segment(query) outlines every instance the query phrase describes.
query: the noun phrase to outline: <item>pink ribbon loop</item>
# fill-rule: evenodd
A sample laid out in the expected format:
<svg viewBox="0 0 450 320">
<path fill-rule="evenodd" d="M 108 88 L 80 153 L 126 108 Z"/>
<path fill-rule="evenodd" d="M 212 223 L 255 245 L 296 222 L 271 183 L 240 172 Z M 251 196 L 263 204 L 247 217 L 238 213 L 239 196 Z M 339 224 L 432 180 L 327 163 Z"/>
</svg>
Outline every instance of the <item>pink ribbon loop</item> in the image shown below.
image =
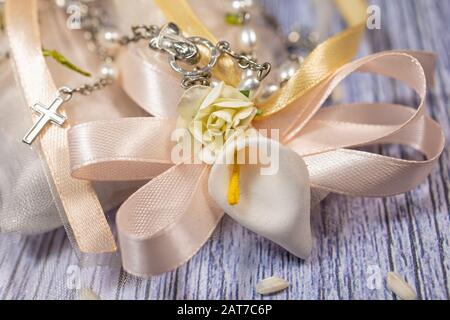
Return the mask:
<svg viewBox="0 0 450 320">
<path fill-rule="evenodd" d="M 127 272 L 139 276 L 148 276 L 160 274 L 176 268 L 195 254 L 208 239 L 223 215 L 222 211 L 209 196 L 207 188 L 207 181 L 210 167 L 206 165 L 191 165 L 181 164 L 174 167 L 154 179 L 131 196 L 120 208 L 117 215 L 117 224 L 124 268 Z"/>
<path fill-rule="evenodd" d="M 162 117 L 176 117 L 176 109 L 172 108 L 167 108 L 166 106 L 176 105 L 182 93 L 182 89 L 179 85 L 180 81 L 167 64 L 167 59 L 160 54 L 156 54 L 143 58 L 136 51 L 134 47 L 130 49 L 123 49 L 120 53 L 117 60 L 118 67 L 121 71 L 119 80 L 124 91 L 140 106 L 146 111 L 155 116 Z"/>
<path fill-rule="evenodd" d="M 122 181 L 147 180 L 159 175 L 173 166 L 171 159 L 171 151 L 175 143 L 171 138 L 171 134 L 175 128 L 175 120 L 146 117 L 147 118 L 130 118 L 93 122 L 79 125 L 73 130 L 69 132 L 69 143 L 72 174 L 75 178 L 98 181 Z"/>
<path fill-rule="evenodd" d="M 389 196 L 407 191 L 421 183 L 431 171 L 443 150 L 445 144 L 443 132 L 438 124 L 424 114 L 427 78 L 431 80 L 435 56 L 425 53 L 385 52 L 366 57 L 344 66 L 328 79 L 291 105 L 267 119 L 254 123 L 257 128 L 281 128 L 282 143 L 302 156 L 308 167 L 313 194 L 313 202 L 320 200 L 327 191 L 357 196 Z M 90 180 L 141 180 L 156 177 L 127 200 L 120 209 L 117 219 L 124 267 L 128 272 L 138 275 L 152 275 L 166 272 L 182 264 L 201 247 L 215 227 L 223 213 L 209 196 L 207 189 L 208 166 L 182 164 L 174 166 L 169 158 L 175 142 L 170 138 L 175 126 L 175 120 L 152 118 L 135 118 L 115 121 L 88 123 L 72 128 L 69 135 L 73 176 Z M 395 104 L 355 104 L 319 109 L 331 92 L 343 79 L 357 71 L 375 73 L 397 79 L 412 88 L 421 97 L 417 109 Z M 402 144 L 412 147 L 425 155 L 428 160 L 420 161 L 405 160 L 344 148 L 349 148 L 388 143 Z M 176 104 L 158 106 L 170 110 L 176 110 Z"/>
</svg>

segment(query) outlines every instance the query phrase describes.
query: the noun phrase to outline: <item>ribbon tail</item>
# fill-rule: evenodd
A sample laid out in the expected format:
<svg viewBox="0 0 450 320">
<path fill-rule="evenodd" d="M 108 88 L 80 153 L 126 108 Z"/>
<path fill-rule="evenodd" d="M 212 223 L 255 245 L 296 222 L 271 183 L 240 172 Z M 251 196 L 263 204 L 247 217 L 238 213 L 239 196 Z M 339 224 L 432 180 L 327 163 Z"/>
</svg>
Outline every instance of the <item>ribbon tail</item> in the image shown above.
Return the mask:
<svg viewBox="0 0 450 320">
<path fill-rule="evenodd" d="M 48 166 L 50 173 L 50 177 L 56 189 L 55 198 L 59 198 L 63 208 L 58 209 L 64 221 L 68 220 L 70 227 L 80 251 L 86 253 L 97 253 L 114 252 L 116 248 L 115 242 L 102 208 L 95 192 L 89 182 L 72 179 L 70 175 L 69 155 L 67 141 L 67 127 L 61 128 L 54 126 L 49 126 L 41 135 L 35 145 L 41 147 L 43 156 Z M 38 18 L 37 0 L 8 0 L 5 7 L 5 15 L 12 56 L 15 64 L 18 81 L 22 88 L 26 103 L 30 106 L 37 102 L 51 101 L 57 89 L 42 54 Z"/>
<path fill-rule="evenodd" d="M 211 235 L 223 215 L 223 211 L 217 206 L 208 193 L 208 178 L 210 167 L 204 164 L 180 164 L 155 178 L 130 197 L 120 208 L 117 215 L 117 225 L 124 269 L 131 274 L 143 277 L 147 277 L 164 273 L 177 268 L 191 258 L 203 245 Z"/>
</svg>

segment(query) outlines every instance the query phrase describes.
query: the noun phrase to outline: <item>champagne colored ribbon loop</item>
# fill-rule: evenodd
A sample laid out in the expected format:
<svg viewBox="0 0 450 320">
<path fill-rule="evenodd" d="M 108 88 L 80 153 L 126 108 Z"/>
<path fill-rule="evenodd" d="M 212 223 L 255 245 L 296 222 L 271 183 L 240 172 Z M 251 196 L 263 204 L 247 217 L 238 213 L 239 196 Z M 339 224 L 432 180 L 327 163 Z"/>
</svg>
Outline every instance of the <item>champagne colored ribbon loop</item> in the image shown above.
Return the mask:
<svg viewBox="0 0 450 320">
<path fill-rule="evenodd" d="M 166 58 L 162 59 L 160 54 L 156 54 L 146 58 L 140 57 L 134 48 L 125 48 L 120 51 L 117 60 L 117 65 L 120 70 L 120 83 L 122 88 L 139 106 L 152 115 L 165 118 L 170 117 L 176 117 L 176 108 L 166 108 L 165 106 L 176 105 L 183 91 L 180 85 L 180 81 L 168 66 Z"/>
<path fill-rule="evenodd" d="M 176 142 L 171 140 L 171 135 L 175 127 L 175 120 L 149 118 L 128 118 L 117 120 L 102 121 L 83 124 L 74 127 L 69 133 L 69 145 L 71 157 L 72 174 L 75 178 L 99 181 L 126 181 L 151 179 L 169 169 L 173 164 L 171 160 L 171 151 Z"/>
<path fill-rule="evenodd" d="M 207 180 L 210 168 L 206 165 L 188 165 L 182 164 L 174 167 L 154 179 L 131 196 L 121 207 L 118 212 L 117 221 L 124 269 L 129 273 L 139 276 L 148 276 L 160 274 L 176 268 L 191 258 L 208 239 L 223 215 L 223 211 L 217 206 L 208 194 L 207 185 Z"/>
</svg>

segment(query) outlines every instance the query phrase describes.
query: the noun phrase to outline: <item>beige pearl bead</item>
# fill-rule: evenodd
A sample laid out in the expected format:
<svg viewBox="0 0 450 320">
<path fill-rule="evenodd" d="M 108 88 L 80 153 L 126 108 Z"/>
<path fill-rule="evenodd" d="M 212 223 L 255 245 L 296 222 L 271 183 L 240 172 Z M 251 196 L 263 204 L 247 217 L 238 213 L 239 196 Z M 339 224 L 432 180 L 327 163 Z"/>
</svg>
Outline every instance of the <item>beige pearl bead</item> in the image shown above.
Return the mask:
<svg viewBox="0 0 450 320">
<path fill-rule="evenodd" d="M 240 33 L 239 38 L 239 46 L 242 51 L 247 52 L 252 52 L 256 45 L 257 41 L 257 37 L 256 33 L 254 29 L 250 27 L 244 27 Z"/>
<path fill-rule="evenodd" d="M 109 51 L 113 51 L 118 49 L 120 45 L 119 45 L 118 41 L 120 40 L 120 35 L 118 31 L 113 28 L 104 28 L 99 32 L 98 36 L 98 40 L 100 45 L 105 48 Z"/>
<path fill-rule="evenodd" d="M 105 63 L 100 66 L 100 73 L 102 77 L 104 77 L 115 80 L 119 77 L 118 76 L 119 72 L 117 68 L 114 64 L 110 63 Z"/>
<path fill-rule="evenodd" d="M 257 100 L 258 102 L 262 102 L 265 101 L 277 91 L 280 89 L 279 85 L 278 85 L 274 83 L 269 83 L 262 87 L 261 89 L 258 93 Z"/>
</svg>

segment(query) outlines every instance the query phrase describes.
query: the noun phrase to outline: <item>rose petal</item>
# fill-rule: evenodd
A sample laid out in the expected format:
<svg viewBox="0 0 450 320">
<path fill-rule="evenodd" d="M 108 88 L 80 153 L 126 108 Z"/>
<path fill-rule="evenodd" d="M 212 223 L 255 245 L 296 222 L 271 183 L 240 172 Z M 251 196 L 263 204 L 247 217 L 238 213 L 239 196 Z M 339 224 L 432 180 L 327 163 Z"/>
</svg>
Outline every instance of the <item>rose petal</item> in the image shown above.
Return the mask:
<svg viewBox="0 0 450 320">
<path fill-rule="evenodd" d="M 246 126 L 250 125 L 250 124 L 257 112 L 256 108 L 247 108 L 249 109 L 244 109 L 238 112 L 233 118 L 233 127 L 242 126 Z"/>
<path fill-rule="evenodd" d="M 198 121 L 194 121 L 189 124 L 189 130 L 197 141 L 201 141 L 205 140 L 207 136 L 207 132 L 205 126 L 202 122 Z"/>
<path fill-rule="evenodd" d="M 213 104 L 219 97 L 221 95 L 222 89 L 223 88 L 225 84 L 222 82 L 220 82 L 217 86 L 211 89 L 209 93 L 205 98 L 201 104 L 199 109 L 201 110 Z"/>
<path fill-rule="evenodd" d="M 251 101 L 248 97 L 243 94 L 238 90 L 235 88 L 231 86 L 226 85 L 222 87 L 222 92 L 221 96 L 225 98 L 238 100 L 241 101 Z"/>
<path fill-rule="evenodd" d="M 216 107 L 225 108 L 239 108 L 250 107 L 254 106 L 253 102 L 249 101 L 235 100 L 223 100 L 225 101 L 214 102 L 214 106 Z"/>
<path fill-rule="evenodd" d="M 195 116 L 199 108 L 199 107 L 211 91 L 212 90 L 210 87 L 202 86 L 195 86 L 186 90 L 182 96 L 179 102 L 177 109 L 179 116 L 180 124 L 187 124 L 182 128 L 186 128 L 189 123 Z"/>
<path fill-rule="evenodd" d="M 232 122 L 234 114 L 236 113 L 236 111 L 232 109 L 222 109 L 212 113 L 210 117 L 212 116 L 215 117 L 222 119 L 227 122 L 230 123 Z"/>
</svg>

